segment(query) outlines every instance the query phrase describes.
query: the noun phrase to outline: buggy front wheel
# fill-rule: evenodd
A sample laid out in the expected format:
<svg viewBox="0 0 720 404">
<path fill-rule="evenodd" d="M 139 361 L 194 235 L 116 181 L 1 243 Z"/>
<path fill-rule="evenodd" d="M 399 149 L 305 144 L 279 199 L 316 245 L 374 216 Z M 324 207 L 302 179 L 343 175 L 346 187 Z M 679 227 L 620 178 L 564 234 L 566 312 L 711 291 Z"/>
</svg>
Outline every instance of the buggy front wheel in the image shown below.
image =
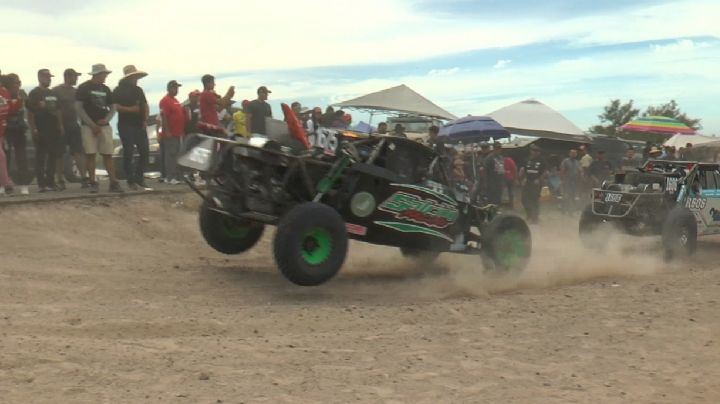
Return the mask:
<svg viewBox="0 0 720 404">
<path fill-rule="evenodd" d="M 309 202 L 297 206 L 289 211 L 279 222 L 275 235 L 273 247 L 274 257 L 280 271 L 289 281 L 301 286 L 314 286 L 322 284 L 335 276 L 342 266 L 346 257 L 348 246 L 348 237 L 344 221 L 337 211 L 326 205 L 319 203 Z"/>
</svg>

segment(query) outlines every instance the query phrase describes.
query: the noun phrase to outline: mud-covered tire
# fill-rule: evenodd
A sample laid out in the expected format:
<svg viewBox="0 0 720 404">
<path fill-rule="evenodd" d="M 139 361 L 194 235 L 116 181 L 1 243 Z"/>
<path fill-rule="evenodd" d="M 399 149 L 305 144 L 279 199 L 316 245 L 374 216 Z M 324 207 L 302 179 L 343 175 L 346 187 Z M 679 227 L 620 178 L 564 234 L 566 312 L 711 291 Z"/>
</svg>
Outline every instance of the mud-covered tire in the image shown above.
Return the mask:
<svg viewBox="0 0 720 404">
<path fill-rule="evenodd" d="M 283 216 L 278 224 L 274 239 L 273 248 L 274 258 L 281 273 L 291 282 L 301 286 L 314 286 L 322 284 L 335 276 L 342 266 L 347 255 L 348 243 L 348 237 L 344 221 L 338 212 L 329 206 L 319 203 L 309 202 L 296 206 Z"/>
<path fill-rule="evenodd" d="M 694 215 L 686 208 L 679 206 L 672 209 L 668 215 L 663 225 L 662 232 L 662 240 L 665 258 L 671 259 L 690 256 L 695 252 L 697 245 L 697 225 Z"/>
<path fill-rule="evenodd" d="M 483 231 L 482 238 L 483 242 L 482 247 L 482 257 L 484 266 L 487 270 L 502 271 L 521 271 L 527 266 L 532 252 L 532 243 L 530 230 L 526 222 L 518 216 L 505 214 L 500 214 L 495 217 L 487 226 Z"/>
<path fill-rule="evenodd" d="M 420 262 L 429 263 L 427 264 L 434 262 L 439 256 L 441 252 L 435 251 L 431 251 L 404 247 L 400 247 L 400 252 L 404 258 L 409 259 Z"/>
<path fill-rule="evenodd" d="M 605 220 L 593 213 L 592 204 L 588 204 L 583 210 L 580 217 L 578 230 L 581 242 L 585 248 L 598 251 L 604 251 L 607 247 L 608 241 L 608 237 L 603 237 L 599 233 L 604 225 L 606 225 Z"/>
<path fill-rule="evenodd" d="M 239 219 L 223 214 L 212 209 L 211 203 L 206 202 L 201 205 L 199 215 L 199 221 L 201 232 L 205 240 L 211 247 L 219 252 L 230 255 L 238 254 L 246 251 L 253 247 L 259 240 L 262 236 L 264 231 L 264 224 L 248 220 Z"/>
</svg>

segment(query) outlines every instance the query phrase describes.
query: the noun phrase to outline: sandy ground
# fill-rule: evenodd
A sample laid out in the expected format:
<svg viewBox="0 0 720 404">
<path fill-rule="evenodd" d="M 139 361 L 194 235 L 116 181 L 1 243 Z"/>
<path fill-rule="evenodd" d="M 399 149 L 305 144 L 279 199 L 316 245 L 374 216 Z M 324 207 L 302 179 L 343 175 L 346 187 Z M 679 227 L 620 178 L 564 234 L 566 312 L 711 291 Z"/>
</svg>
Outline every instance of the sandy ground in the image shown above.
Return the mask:
<svg viewBox="0 0 720 404">
<path fill-rule="evenodd" d="M 654 240 L 613 239 L 614 248 L 602 255 L 582 250 L 575 236 L 576 218 L 562 218 L 534 227 L 535 255 L 527 272 L 511 278 L 483 275 L 478 258 L 445 255 L 433 266 L 406 261 L 393 249 L 355 243 L 340 277 L 318 288 L 299 288 L 288 283 L 277 273 L 269 254 L 272 229 L 254 250 L 237 258 L 218 255 L 203 243 L 197 230 L 194 195 L 156 195 L 131 198 L 1 207 L 0 221 L 0 402 L 5 403 L 348 403 L 531 403 L 554 402 L 589 403 L 720 403 L 720 303 L 720 240 L 705 241 L 692 261 L 664 265 Z"/>
</svg>

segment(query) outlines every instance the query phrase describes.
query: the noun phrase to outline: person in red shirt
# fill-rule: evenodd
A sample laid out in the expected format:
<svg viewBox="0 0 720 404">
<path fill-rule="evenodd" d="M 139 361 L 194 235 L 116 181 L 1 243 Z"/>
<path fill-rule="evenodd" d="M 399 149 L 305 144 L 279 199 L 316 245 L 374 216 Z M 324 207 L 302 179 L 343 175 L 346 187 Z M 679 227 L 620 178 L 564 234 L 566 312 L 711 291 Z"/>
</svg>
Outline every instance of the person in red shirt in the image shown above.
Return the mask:
<svg viewBox="0 0 720 404">
<path fill-rule="evenodd" d="M 3 143 L 7 124 L 7 119 L 9 108 L 9 101 L 11 97 L 10 92 L 6 89 L 5 84 L 6 84 L 4 78 L 0 79 L 0 145 Z M 7 165 L 7 161 L 4 148 L 0 147 L 0 196 L 4 196 L 6 192 L 10 193 L 14 187 L 14 185 L 8 174 Z"/>
<path fill-rule="evenodd" d="M 180 85 L 176 80 L 172 80 L 167 85 L 167 94 L 160 102 L 159 106 L 162 119 L 162 130 L 163 158 L 167 183 L 174 185 L 180 184 L 177 166 L 177 160 L 182 148 L 182 141 L 185 135 L 185 125 L 189 120 L 189 116 L 186 110 L 176 98 Z"/>
<path fill-rule="evenodd" d="M 231 105 L 231 99 L 234 95 L 234 86 L 231 86 L 224 97 L 220 97 L 215 91 L 215 78 L 211 75 L 207 74 L 202 77 L 203 91 L 199 96 L 200 118 L 198 124 L 198 130 L 204 134 L 216 136 L 226 136 L 225 129 L 220 124 L 218 113 L 224 109 Z"/>
</svg>

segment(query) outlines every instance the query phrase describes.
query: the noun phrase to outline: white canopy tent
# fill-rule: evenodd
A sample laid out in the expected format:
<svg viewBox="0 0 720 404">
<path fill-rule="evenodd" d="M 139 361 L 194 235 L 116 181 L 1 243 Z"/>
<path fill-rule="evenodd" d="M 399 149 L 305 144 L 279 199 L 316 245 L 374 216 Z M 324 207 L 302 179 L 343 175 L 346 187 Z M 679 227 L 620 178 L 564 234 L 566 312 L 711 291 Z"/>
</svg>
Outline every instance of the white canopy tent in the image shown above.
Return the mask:
<svg viewBox="0 0 720 404">
<path fill-rule="evenodd" d="M 673 146 L 677 148 L 684 147 L 689 143 L 694 146 L 707 143 L 720 141 L 720 139 L 718 138 L 700 135 L 694 135 L 676 134 L 666 141 L 663 145 L 666 146 Z"/>
<path fill-rule="evenodd" d="M 404 84 L 398 86 L 372 93 L 356 98 L 335 104 L 333 106 L 344 108 L 352 108 L 371 111 L 371 113 L 379 111 L 388 112 L 398 112 L 445 120 L 456 119 L 456 116 L 433 103 Z"/>
<path fill-rule="evenodd" d="M 582 130 L 558 112 L 539 101 L 533 99 L 529 99 L 502 108 L 487 114 L 507 129 L 513 134 L 581 143 L 592 143 L 591 137 L 585 135 Z"/>
</svg>

